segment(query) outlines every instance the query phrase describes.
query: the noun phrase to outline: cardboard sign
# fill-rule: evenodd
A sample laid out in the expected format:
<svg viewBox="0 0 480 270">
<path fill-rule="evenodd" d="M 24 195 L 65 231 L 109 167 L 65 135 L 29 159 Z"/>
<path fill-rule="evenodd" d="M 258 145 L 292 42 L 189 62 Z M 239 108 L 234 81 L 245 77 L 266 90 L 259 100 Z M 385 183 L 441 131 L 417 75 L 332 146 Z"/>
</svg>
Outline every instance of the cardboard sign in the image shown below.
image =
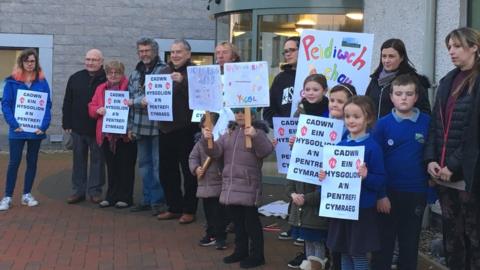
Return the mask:
<svg viewBox="0 0 480 270">
<path fill-rule="evenodd" d="M 171 78 L 171 74 L 157 74 L 153 75 L 146 75 L 145 82 L 145 92 L 148 105 L 147 107 L 149 120 L 158 121 L 173 121 L 172 104 L 173 87 L 173 83 Z"/>
<path fill-rule="evenodd" d="M 343 121 L 321 117 L 301 114 L 298 123 L 295 142 L 292 151 L 288 171 L 287 178 L 290 179 L 302 182 L 318 185 L 320 184 L 318 175 L 322 167 L 323 147 L 326 145 L 335 145 L 341 140 L 343 128 Z"/>
<path fill-rule="evenodd" d="M 198 110 L 217 111 L 223 108 L 223 104 L 222 85 L 220 67 L 219 65 L 208 65 L 204 66 L 187 66 L 189 101 L 189 107 L 193 110 Z"/>
<path fill-rule="evenodd" d="M 269 96 L 268 63 L 264 61 L 258 62 L 226 63 L 224 64 L 224 97 L 225 107 L 233 108 L 256 107 L 268 107 L 270 100 Z"/>
<path fill-rule="evenodd" d="M 126 134 L 128 119 L 129 108 L 128 104 L 129 96 L 129 91 L 124 91 L 106 90 L 105 93 L 105 108 L 106 112 L 103 118 L 102 128 L 102 132 L 105 133 Z"/>
<path fill-rule="evenodd" d="M 15 107 L 15 111 L 14 116 L 20 127 L 26 132 L 34 132 L 41 127 L 42 122 L 44 118 L 47 104 L 48 97 L 48 93 L 39 92 L 35 91 L 18 89 L 17 93 Z"/>
<path fill-rule="evenodd" d="M 303 30 L 301 37 L 295 81 L 294 92 L 292 99 L 292 107 L 295 108 L 300 102 L 303 95 L 303 84 L 306 77 L 311 74 L 323 74 L 327 79 L 328 86 L 332 87 L 339 83 L 348 83 L 354 85 L 358 95 L 363 95 L 369 83 L 370 78 L 373 44 L 373 34 L 342 32 L 311 30 Z M 291 115 L 293 116 L 295 110 L 292 110 Z"/>
<path fill-rule="evenodd" d="M 284 174 L 288 173 L 288 168 L 291 154 L 291 150 L 288 143 L 290 137 L 295 136 L 298 123 L 298 118 L 277 117 L 273 117 L 273 129 L 274 137 L 277 142 L 275 148 L 277 163 L 277 169 L 279 173 Z"/>
<path fill-rule="evenodd" d="M 323 169 L 327 176 L 322 182 L 321 195 L 321 200 L 319 214 L 320 216 L 343 219 L 358 220 L 361 185 L 361 178 L 358 173 L 358 168 L 363 163 L 365 146 L 325 146 L 323 150 Z"/>
<path fill-rule="evenodd" d="M 192 116 L 191 118 L 191 122 L 194 123 L 198 123 L 202 120 L 201 119 L 205 113 L 205 111 L 203 110 L 193 110 Z"/>
</svg>

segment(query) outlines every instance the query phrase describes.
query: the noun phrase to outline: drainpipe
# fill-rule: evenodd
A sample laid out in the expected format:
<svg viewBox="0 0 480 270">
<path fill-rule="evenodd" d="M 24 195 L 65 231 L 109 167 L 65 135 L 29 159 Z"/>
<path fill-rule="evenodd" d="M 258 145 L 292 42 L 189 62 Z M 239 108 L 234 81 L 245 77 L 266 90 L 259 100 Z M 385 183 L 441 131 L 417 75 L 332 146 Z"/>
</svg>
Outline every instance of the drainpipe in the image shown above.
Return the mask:
<svg viewBox="0 0 480 270">
<path fill-rule="evenodd" d="M 426 0 L 425 13 L 425 35 L 423 41 L 423 50 L 424 54 L 423 65 L 423 71 L 426 76 L 431 80 L 432 87 L 429 89 L 428 93 L 430 104 L 432 104 L 431 108 L 433 108 L 434 99 L 436 92 L 437 84 L 435 76 L 435 61 L 436 27 L 436 8 L 437 10 L 436 0 Z M 430 208 L 426 207 L 422 222 L 422 227 L 425 228 L 429 226 L 431 213 L 430 212 Z"/>
<path fill-rule="evenodd" d="M 429 90 L 429 99 L 431 104 L 433 104 L 435 94 L 436 90 L 437 84 L 435 76 L 435 63 L 436 23 L 436 11 L 437 7 L 436 0 L 426 0 L 425 13 L 425 24 L 424 29 L 425 35 L 423 41 L 423 52 L 425 52 L 423 62 L 423 69 L 424 74 L 431 80 L 432 86 Z"/>
</svg>

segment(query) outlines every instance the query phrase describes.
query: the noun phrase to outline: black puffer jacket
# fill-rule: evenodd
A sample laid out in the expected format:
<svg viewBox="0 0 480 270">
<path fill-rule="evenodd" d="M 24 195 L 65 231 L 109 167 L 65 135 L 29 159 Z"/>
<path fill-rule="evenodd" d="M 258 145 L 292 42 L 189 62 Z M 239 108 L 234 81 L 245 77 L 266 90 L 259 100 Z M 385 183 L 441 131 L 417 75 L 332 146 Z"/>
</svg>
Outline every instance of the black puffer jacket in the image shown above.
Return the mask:
<svg viewBox="0 0 480 270">
<path fill-rule="evenodd" d="M 480 96 L 478 93 L 480 90 L 480 76 L 476 81 L 475 85 L 470 95 L 467 88 L 457 99 L 453 112 L 446 145 L 445 165 L 453 172 L 451 181 L 465 180 L 467 191 L 471 191 L 473 186 L 479 184 L 474 182 L 480 175 L 478 163 L 479 145 Z M 445 115 L 444 110 L 451 91 L 452 84 L 455 77 L 460 71 L 459 69 L 454 69 L 441 79 L 437 91 L 437 95 L 432 114 L 432 120 L 430 124 L 428 141 L 425 147 L 424 159 L 427 164 L 433 161 L 440 162 L 442 151 L 444 133 L 441 113 Z"/>
<path fill-rule="evenodd" d="M 391 84 L 388 84 L 381 88 L 378 83 L 378 74 L 371 74 L 371 80 L 367 88 L 365 95 L 370 97 L 373 101 L 377 114 L 378 119 L 390 113 L 394 107 L 389 95 Z M 419 90 L 419 97 L 415 106 L 425 113 L 430 114 L 431 109 L 428 97 L 428 90 L 431 86 L 428 78 L 422 75 L 412 72 L 418 79 L 420 83 Z"/>
</svg>

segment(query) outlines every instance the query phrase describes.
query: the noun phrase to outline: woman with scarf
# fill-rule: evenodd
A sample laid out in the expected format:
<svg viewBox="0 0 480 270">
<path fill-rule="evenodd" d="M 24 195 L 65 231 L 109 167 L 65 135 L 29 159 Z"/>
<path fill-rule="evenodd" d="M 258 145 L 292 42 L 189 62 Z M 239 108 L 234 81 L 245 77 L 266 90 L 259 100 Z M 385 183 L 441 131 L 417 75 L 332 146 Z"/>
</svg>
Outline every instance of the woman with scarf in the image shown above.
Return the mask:
<svg viewBox="0 0 480 270">
<path fill-rule="evenodd" d="M 105 91 L 110 90 L 127 91 L 128 85 L 128 81 L 124 74 L 124 65 L 118 61 L 109 61 L 105 66 L 107 81 L 99 85 L 91 101 L 88 105 L 89 116 L 97 120 L 96 131 L 96 140 L 98 144 L 103 150 L 107 166 L 108 178 L 108 188 L 105 200 L 99 203 L 99 207 L 108 207 L 113 205 L 117 208 L 126 208 L 132 205 L 133 199 L 133 192 L 135 173 L 135 165 L 137 154 L 137 147 L 135 142 L 126 134 L 120 134 L 106 133 L 102 132 L 103 117 L 106 113 L 105 104 Z"/>
<path fill-rule="evenodd" d="M 428 90 L 431 86 L 427 77 L 418 74 L 409 59 L 403 41 L 399 39 L 389 39 L 384 42 L 381 47 L 380 63 L 373 74 L 371 76 L 371 80 L 367 88 L 365 95 L 370 97 L 374 102 L 375 107 L 377 111 L 377 118 L 380 118 L 391 112 L 393 105 L 389 94 L 391 82 L 399 75 L 404 74 L 410 74 L 416 76 L 420 82 L 419 89 L 419 97 L 415 106 L 420 109 L 420 111 L 430 114 L 430 106 L 428 98 Z"/>
</svg>

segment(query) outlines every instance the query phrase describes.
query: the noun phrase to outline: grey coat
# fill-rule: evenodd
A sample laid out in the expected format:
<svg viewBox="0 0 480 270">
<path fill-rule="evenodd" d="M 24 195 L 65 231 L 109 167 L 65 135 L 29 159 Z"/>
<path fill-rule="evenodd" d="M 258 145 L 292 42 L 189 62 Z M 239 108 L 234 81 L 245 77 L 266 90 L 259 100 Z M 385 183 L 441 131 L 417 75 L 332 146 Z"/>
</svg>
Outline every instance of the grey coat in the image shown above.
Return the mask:
<svg viewBox="0 0 480 270">
<path fill-rule="evenodd" d="M 200 198 L 220 197 L 222 186 L 222 176 L 221 171 L 223 168 L 223 163 L 221 159 L 212 159 L 210 164 L 203 176 L 203 177 L 198 180 L 198 186 L 196 196 Z M 195 145 L 189 156 L 189 167 L 192 174 L 196 175 L 195 171 L 198 167 L 203 165 L 205 161 L 208 157 L 205 151 L 205 147 L 199 140 Z"/>
<path fill-rule="evenodd" d="M 289 214 L 289 218 L 288 223 L 294 226 L 307 228 L 314 229 L 328 229 L 328 219 L 324 217 L 319 217 L 320 193 L 318 186 L 314 185 L 296 181 L 288 181 L 286 188 L 286 193 L 289 198 L 291 198 L 291 193 L 304 194 L 305 203 L 301 206 L 297 206 L 292 202 L 290 206 Z"/>
<path fill-rule="evenodd" d="M 206 149 L 207 154 L 214 158 L 220 158 L 223 154 L 224 166 L 222 175 L 223 179 L 222 189 L 220 197 L 220 203 L 227 205 L 258 206 L 260 203 L 262 192 L 262 171 L 263 159 L 271 153 L 274 149 L 273 145 L 267 136 L 265 130 L 269 132 L 266 123 L 254 122 L 253 125 L 256 129 L 256 134 L 252 139 L 252 149 L 246 149 L 245 142 L 244 128 L 234 125 L 229 132 L 221 136 L 214 144 L 214 149 Z M 202 144 L 207 145 L 206 140 L 202 138 Z"/>
</svg>

